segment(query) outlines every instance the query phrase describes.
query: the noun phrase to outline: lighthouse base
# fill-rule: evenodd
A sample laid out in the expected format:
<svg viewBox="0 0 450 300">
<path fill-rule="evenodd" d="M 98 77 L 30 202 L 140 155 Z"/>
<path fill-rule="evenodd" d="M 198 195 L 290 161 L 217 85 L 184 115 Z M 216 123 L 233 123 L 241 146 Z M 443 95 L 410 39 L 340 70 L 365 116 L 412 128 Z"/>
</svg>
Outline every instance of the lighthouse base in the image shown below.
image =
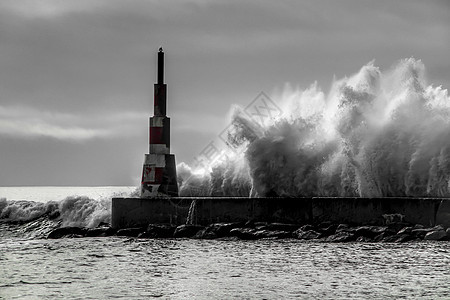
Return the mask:
<svg viewBox="0 0 450 300">
<path fill-rule="evenodd" d="M 171 154 L 146 154 L 145 156 L 142 175 L 141 188 L 141 198 L 170 197 L 178 197 L 178 189 L 175 160 L 175 155 Z"/>
</svg>

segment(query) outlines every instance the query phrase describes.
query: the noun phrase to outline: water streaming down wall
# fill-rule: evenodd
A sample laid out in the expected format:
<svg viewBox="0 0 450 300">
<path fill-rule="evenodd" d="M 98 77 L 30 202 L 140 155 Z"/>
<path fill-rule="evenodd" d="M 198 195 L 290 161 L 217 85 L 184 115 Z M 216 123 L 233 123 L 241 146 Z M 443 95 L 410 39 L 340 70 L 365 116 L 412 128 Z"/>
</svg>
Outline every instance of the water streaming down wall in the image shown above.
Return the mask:
<svg viewBox="0 0 450 300">
<path fill-rule="evenodd" d="M 389 70 L 383 72 L 371 62 L 364 66 L 353 76 L 333 81 L 330 91 L 325 94 L 316 83 L 305 90 L 288 88 L 278 97 L 284 114 L 274 121 L 262 126 L 246 116 L 241 108 L 235 107 L 231 122 L 234 127 L 233 134 L 228 141 L 242 148 L 244 155 L 235 155 L 231 150 L 228 154 L 228 160 L 212 165 L 202 172 L 182 163 L 178 165 L 180 196 L 288 196 L 392 197 L 450 197 L 450 98 L 446 89 L 429 85 L 426 80 L 424 64 L 420 61 L 411 58 L 402 60 Z"/>
<path fill-rule="evenodd" d="M 186 224 L 189 225 L 193 225 L 196 223 L 195 216 L 197 203 L 197 199 L 193 199 L 189 207 L 189 209 L 186 220 Z"/>
</svg>

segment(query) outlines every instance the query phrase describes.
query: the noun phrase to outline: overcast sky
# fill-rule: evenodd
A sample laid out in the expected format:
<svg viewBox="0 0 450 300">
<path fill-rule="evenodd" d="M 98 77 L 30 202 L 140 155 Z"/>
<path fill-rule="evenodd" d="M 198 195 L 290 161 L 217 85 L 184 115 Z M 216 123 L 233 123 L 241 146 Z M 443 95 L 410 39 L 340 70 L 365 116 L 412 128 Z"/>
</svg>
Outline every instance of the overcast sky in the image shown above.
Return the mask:
<svg viewBox="0 0 450 300">
<path fill-rule="evenodd" d="M 171 146 L 178 162 L 190 162 L 227 124 L 226 116 L 233 104 L 247 105 L 263 90 L 276 101 L 276 93 L 288 83 L 304 89 L 315 81 L 326 91 L 335 75 L 339 78 L 354 73 L 371 60 L 383 70 L 388 68 L 401 58 L 414 57 L 422 60 L 426 67 L 429 83 L 450 88 L 450 1 L 416 1 L 412 0 L 370 1 L 355 0 L 305 1 L 234 1 L 68 0 L 0 0 L 0 186 L 29 185 L 139 185 L 144 154 L 148 152 L 148 117 L 153 114 L 153 85 L 156 79 L 156 51 L 162 45 L 166 54 L 166 82 L 168 86 L 168 115 L 171 119 Z"/>
</svg>

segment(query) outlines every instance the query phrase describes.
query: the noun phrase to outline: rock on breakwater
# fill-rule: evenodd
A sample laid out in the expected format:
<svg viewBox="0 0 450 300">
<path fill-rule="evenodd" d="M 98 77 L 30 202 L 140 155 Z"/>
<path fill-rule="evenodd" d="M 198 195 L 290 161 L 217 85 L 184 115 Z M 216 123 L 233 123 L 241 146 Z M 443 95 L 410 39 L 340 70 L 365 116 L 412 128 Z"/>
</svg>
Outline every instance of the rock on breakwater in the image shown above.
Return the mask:
<svg viewBox="0 0 450 300">
<path fill-rule="evenodd" d="M 417 224 L 392 223 L 381 226 L 357 226 L 346 224 L 331 224 L 327 222 L 316 224 L 292 224 L 257 222 L 238 222 L 234 223 L 214 223 L 207 226 L 195 225 L 185 225 L 175 226 L 168 224 L 150 224 L 146 227 L 127 228 L 116 231 L 110 227 L 105 227 L 90 229 L 74 227 L 63 227 L 56 229 L 49 234 L 47 238 L 69 238 L 80 237 L 109 236 L 113 235 L 125 237 L 140 238 L 189 238 L 202 239 L 235 238 L 245 240 L 272 239 L 282 239 L 287 238 L 307 241 L 330 242 L 334 243 L 339 242 L 403 242 L 428 240 L 445 241 L 450 241 L 450 228 L 446 230 L 441 226 L 427 227 Z"/>
</svg>

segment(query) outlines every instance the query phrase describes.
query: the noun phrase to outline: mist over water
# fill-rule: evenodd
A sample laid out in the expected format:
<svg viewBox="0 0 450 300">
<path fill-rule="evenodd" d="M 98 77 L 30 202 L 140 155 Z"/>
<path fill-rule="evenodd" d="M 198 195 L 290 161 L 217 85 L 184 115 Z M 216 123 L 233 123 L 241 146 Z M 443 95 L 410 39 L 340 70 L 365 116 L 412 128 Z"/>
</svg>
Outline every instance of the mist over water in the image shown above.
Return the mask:
<svg viewBox="0 0 450 300">
<path fill-rule="evenodd" d="M 450 98 L 447 90 L 427 83 L 424 64 L 419 60 L 411 58 L 401 60 L 389 70 L 381 70 L 371 61 L 352 76 L 333 81 L 329 92 L 324 92 L 316 82 L 304 91 L 287 87 L 275 100 L 282 108 L 283 116 L 262 125 L 250 118 L 238 106 L 234 110 L 231 121 L 234 127 L 228 137 L 229 143 L 241 151 L 228 151 L 226 159 L 215 163 L 204 169 L 195 169 L 184 163 L 177 165 L 181 196 L 314 196 L 348 196 L 371 197 L 406 196 L 417 197 L 450 197 Z"/>
</svg>

